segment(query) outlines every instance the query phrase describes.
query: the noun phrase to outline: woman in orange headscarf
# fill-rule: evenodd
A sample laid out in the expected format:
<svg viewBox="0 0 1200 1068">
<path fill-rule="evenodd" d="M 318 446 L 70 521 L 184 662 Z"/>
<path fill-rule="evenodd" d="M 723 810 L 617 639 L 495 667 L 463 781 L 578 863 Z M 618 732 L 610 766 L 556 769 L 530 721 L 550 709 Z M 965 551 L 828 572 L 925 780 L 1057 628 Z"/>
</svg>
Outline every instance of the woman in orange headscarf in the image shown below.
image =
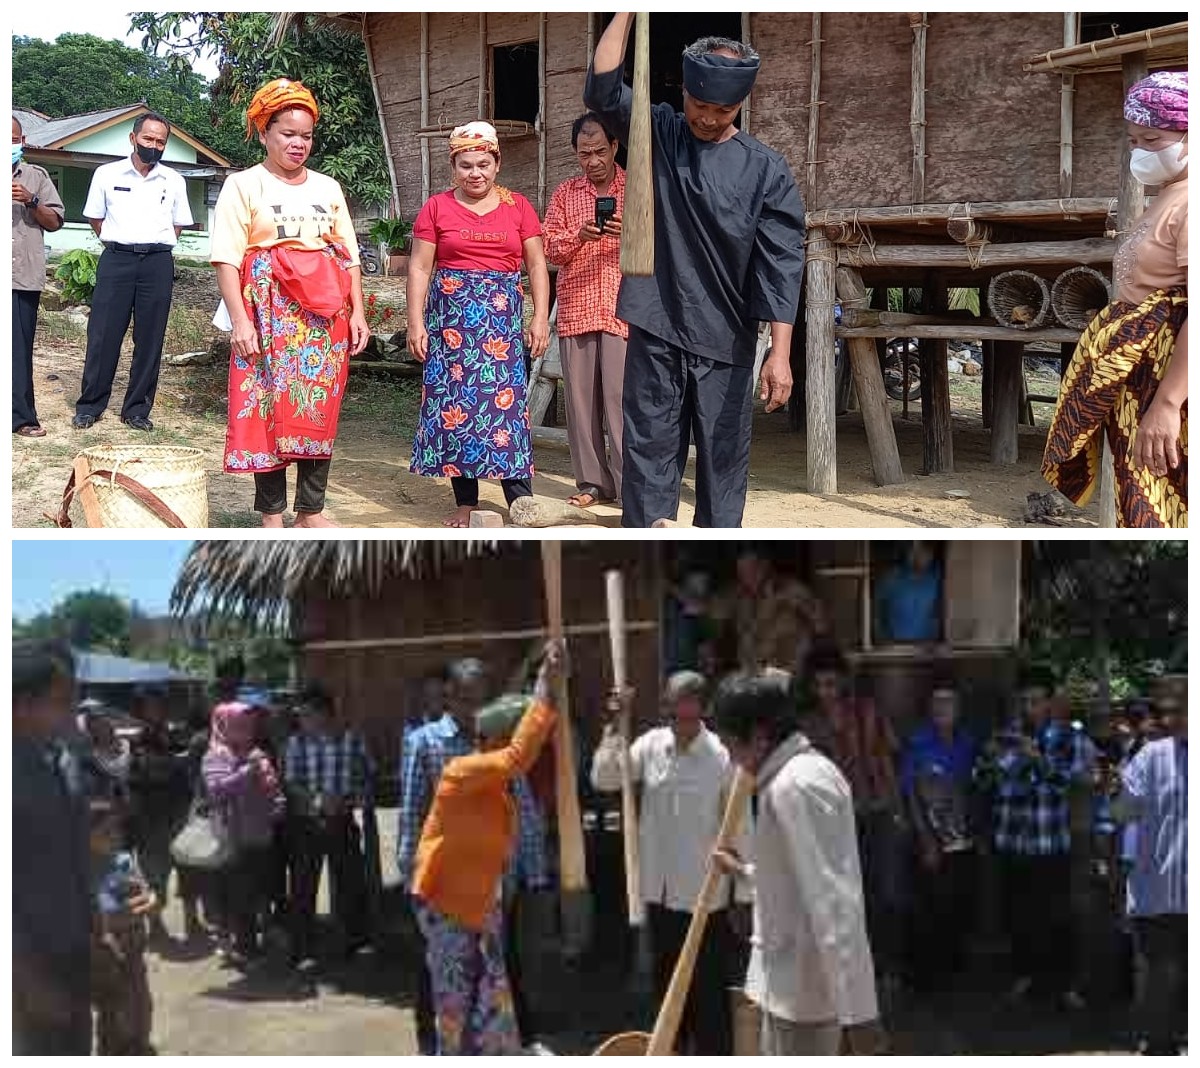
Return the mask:
<svg viewBox="0 0 1200 1068">
<path fill-rule="evenodd" d="M 215 208 L 211 257 L 232 326 L 228 418 L 224 470 L 255 474 L 255 507 L 265 527 L 282 527 L 287 503 L 286 467 L 296 462 L 295 527 L 334 527 L 323 514 L 326 486 L 350 357 L 362 351 L 370 337 L 364 314 L 358 247 L 344 194 L 336 180 L 306 168 L 319 111 L 314 95 L 299 82 L 278 78 L 257 91 L 247 111 L 247 136 L 257 136 L 266 151 L 263 163 L 227 178 Z"/>
</svg>

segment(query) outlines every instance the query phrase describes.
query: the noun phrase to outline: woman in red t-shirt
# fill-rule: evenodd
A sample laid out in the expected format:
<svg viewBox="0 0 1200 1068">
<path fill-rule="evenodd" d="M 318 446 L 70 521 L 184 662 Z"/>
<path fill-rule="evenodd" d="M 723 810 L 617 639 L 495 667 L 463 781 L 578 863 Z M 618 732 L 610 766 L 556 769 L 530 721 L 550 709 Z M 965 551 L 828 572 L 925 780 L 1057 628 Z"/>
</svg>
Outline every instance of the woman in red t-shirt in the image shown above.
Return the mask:
<svg viewBox="0 0 1200 1068">
<path fill-rule="evenodd" d="M 467 527 L 471 512 L 478 504 L 478 478 L 500 478 L 507 503 L 532 493 L 533 460 L 527 408 L 525 352 L 539 359 L 548 347 L 549 280 L 538 217 L 527 199 L 495 184 L 501 158 L 496 130 L 488 123 L 475 122 L 456 128 L 449 139 L 454 187 L 427 200 L 414 223 L 412 252 L 407 283 L 409 351 L 425 365 L 422 399 L 410 470 L 420 475 L 451 478 L 456 506 L 445 525 Z M 528 331 L 523 329 L 522 261 L 529 273 L 535 313 Z"/>
</svg>

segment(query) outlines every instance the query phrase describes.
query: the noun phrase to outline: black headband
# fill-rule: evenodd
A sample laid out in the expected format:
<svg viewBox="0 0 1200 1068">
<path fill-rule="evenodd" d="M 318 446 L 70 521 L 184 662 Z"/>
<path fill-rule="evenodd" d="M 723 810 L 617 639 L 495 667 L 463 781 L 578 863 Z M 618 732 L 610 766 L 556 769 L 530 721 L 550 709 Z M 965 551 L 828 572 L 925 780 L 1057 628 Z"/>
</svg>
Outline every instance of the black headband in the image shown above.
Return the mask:
<svg viewBox="0 0 1200 1068">
<path fill-rule="evenodd" d="M 761 61 L 710 54 L 695 56 L 685 53 L 683 59 L 683 74 L 684 86 L 691 97 L 704 102 L 725 106 L 740 104 L 750 93 L 756 80 Z"/>
</svg>

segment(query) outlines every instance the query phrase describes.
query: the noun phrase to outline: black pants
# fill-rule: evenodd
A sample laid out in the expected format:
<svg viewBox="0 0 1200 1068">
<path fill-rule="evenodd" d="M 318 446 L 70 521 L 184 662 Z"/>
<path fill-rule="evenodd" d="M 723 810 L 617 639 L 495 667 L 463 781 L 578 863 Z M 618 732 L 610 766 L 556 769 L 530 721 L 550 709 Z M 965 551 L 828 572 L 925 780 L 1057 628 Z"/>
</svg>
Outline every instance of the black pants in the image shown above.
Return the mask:
<svg viewBox="0 0 1200 1068">
<path fill-rule="evenodd" d="M 523 978 L 523 943 L 521 937 L 522 891 L 516 890 L 504 894 L 503 943 L 506 969 L 513 1001 L 515 1019 L 522 1046 L 526 1046 L 537 1037 L 538 1031 L 533 1017 L 531 1004 L 526 995 Z"/>
<path fill-rule="evenodd" d="M 1029 977 L 1044 993 L 1059 994 L 1068 990 L 1073 974 L 1073 927 L 1071 909 L 1071 859 L 1069 854 L 1038 856 L 998 854 L 998 861 L 1005 926 L 1010 940 L 1014 972 L 1019 977 Z"/>
<path fill-rule="evenodd" d="M 425 941 L 420 926 L 416 921 L 415 900 L 410 894 L 407 899 L 413 921 L 412 926 L 415 935 L 418 958 L 415 962 L 416 982 L 414 1011 L 418 1052 L 422 1056 L 436 1056 L 438 1042 L 435 1009 Z"/>
<path fill-rule="evenodd" d="M 724 909 L 709 914 L 691 988 L 680 1024 L 677 1052 L 682 1055 L 731 1056 L 733 1051 L 733 1027 L 730 994 L 731 965 L 736 953 L 735 941 Z M 691 914 L 652 904 L 647 907 L 647 919 L 651 939 L 656 1000 L 659 1005 L 665 996 L 691 920 Z"/>
<path fill-rule="evenodd" d="M 217 875 L 216 886 L 223 926 L 234 942 L 235 948 L 244 953 L 254 953 L 259 949 L 263 915 L 267 901 L 269 886 L 270 846 L 240 847 L 233 862 Z"/>
<path fill-rule="evenodd" d="M 918 859 L 916 867 L 914 909 L 912 921 L 914 982 L 921 991 L 937 991 L 951 988 L 954 980 L 964 970 L 966 942 L 970 933 L 975 910 L 975 856 L 971 851 L 941 854 L 936 869 L 931 869 Z"/>
<path fill-rule="evenodd" d="M 164 339 L 172 297 L 174 262 L 170 251 L 135 254 L 106 249 L 100 257 L 87 334 L 87 346 L 81 394 L 76 404 L 76 414 L 99 417 L 108 406 L 123 341 L 132 319 L 134 346 L 127 392 L 122 406 L 121 419 L 149 417 L 157 388 Z"/>
<path fill-rule="evenodd" d="M 451 479 L 456 505 L 460 507 L 473 507 L 479 504 L 478 478 L 459 476 Z M 518 479 L 502 479 L 501 484 L 507 504 L 511 506 L 512 502 L 521 497 L 532 496 L 531 478 L 520 478 Z"/>
<path fill-rule="evenodd" d="M 1144 1052 L 1153 1055 L 1177 1055 L 1180 1051 L 1180 1038 L 1186 1034 L 1187 1010 L 1187 915 L 1181 914 L 1133 918 L 1133 926 L 1137 973 L 1135 1012 L 1135 1026 L 1144 1041 Z"/>
<path fill-rule="evenodd" d="M 364 882 L 361 850 L 358 846 L 357 828 L 351 815 L 347 814 L 340 817 L 324 819 L 297 817 L 292 820 L 291 860 L 293 880 L 292 893 L 288 911 L 292 932 L 292 953 L 298 958 L 310 955 L 315 937 L 315 912 L 322 866 L 328 859 L 334 911 L 347 942 L 358 941 L 364 934 Z"/>
<path fill-rule="evenodd" d="M 316 513 L 323 512 L 331 459 L 303 459 L 293 462 L 296 469 L 296 491 L 293 510 L 297 513 Z M 280 468 L 273 471 L 254 474 L 255 488 L 254 510 L 267 515 L 279 515 L 287 510 L 287 468 Z"/>
<path fill-rule="evenodd" d="M 680 487 L 692 438 L 696 447 L 696 501 L 694 526 L 732 528 L 741 527 L 749 476 L 753 367 L 715 361 L 684 351 L 631 325 L 623 390 L 623 429 L 622 526 L 644 528 L 659 519 L 677 517 Z"/>
<path fill-rule="evenodd" d="M 33 382 L 33 346 L 41 292 L 13 289 L 12 320 L 13 337 L 12 352 L 13 432 L 23 427 L 40 425 L 35 406 Z"/>
</svg>

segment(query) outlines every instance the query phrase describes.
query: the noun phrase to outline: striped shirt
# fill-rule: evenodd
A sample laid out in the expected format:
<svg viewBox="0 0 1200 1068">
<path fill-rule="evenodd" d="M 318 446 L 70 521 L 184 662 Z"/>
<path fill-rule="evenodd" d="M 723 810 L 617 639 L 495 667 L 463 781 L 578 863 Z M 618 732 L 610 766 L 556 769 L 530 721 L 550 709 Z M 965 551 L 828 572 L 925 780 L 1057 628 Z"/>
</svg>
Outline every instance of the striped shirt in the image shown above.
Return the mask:
<svg viewBox="0 0 1200 1068">
<path fill-rule="evenodd" d="M 293 735 L 288 739 L 284 761 L 284 778 L 290 794 L 305 793 L 311 799 L 318 795 L 340 798 L 355 802 L 365 801 L 368 795 L 372 771 L 372 765 L 362 736 L 354 731 L 348 730 L 340 734 Z"/>
<path fill-rule="evenodd" d="M 1187 740 L 1180 738 L 1168 738 L 1148 743 L 1122 772 L 1123 791 L 1116 806 L 1119 815 L 1129 815 L 1136 828 L 1134 862 L 1127 883 L 1127 909 L 1130 916 L 1151 916 L 1187 913 Z"/>
<path fill-rule="evenodd" d="M 449 713 L 438 720 L 408 732 L 404 738 L 400 764 L 400 793 L 397 865 L 401 885 L 407 889 L 413 877 L 416 851 L 438 782 L 447 763 L 454 758 L 471 754 L 475 750 L 472 741 Z M 510 788 L 518 813 L 518 835 L 514 853 L 505 876 L 506 880 L 517 880 L 528 889 L 540 889 L 549 885 L 546 855 L 545 830 L 542 813 L 524 777 L 513 780 Z"/>
<path fill-rule="evenodd" d="M 620 243 L 617 238 L 607 236 L 596 242 L 583 242 L 578 235 L 584 224 L 595 220 L 597 189 L 585 175 L 563 181 L 554 191 L 547 209 L 543 230 L 547 259 L 560 268 L 556 285 L 558 305 L 557 330 L 561 338 L 601 332 L 623 338 L 628 338 L 628 325 L 616 317 L 616 305 L 622 277 L 619 264 Z M 608 194 L 616 199 L 618 215 L 624 213 L 625 172 L 618 166 Z"/>
</svg>

